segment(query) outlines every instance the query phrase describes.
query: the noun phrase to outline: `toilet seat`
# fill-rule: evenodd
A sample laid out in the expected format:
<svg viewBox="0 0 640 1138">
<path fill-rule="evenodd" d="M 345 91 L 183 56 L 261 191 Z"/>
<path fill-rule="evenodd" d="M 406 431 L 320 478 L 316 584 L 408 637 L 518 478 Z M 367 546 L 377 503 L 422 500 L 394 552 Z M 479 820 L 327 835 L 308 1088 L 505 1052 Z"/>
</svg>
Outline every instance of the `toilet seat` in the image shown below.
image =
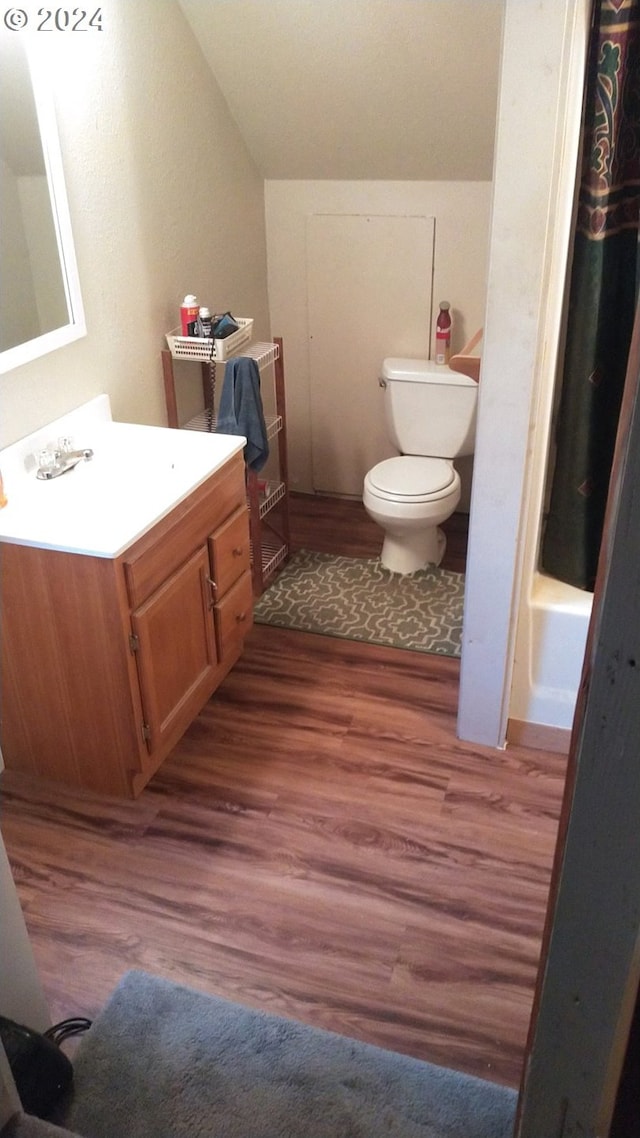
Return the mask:
<svg viewBox="0 0 640 1138">
<path fill-rule="evenodd" d="M 371 493 L 390 501 L 412 503 L 416 504 L 422 501 L 433 501 L 446 496 L 454 489 L 457 479 L 453 464 L 445 459 L 420 456 L 398 456 L 379 463 L 370 470 L 366 478 L 366 482 Z"/>
</svg>

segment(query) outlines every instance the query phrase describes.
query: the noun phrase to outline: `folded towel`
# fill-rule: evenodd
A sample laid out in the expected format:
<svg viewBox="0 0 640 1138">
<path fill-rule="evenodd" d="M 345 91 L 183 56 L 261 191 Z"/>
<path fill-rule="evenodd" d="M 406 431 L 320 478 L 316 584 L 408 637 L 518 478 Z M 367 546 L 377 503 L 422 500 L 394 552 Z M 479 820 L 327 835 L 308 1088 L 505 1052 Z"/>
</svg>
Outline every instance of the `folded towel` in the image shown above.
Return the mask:
<svg viewBox="0 0 640 1138">
<path fill-rule="evenodd" d="M 269 448 L 260 389 L 260 374 L 256 361 L 248 357 L 236 357 L 226 362 L 217 420 L 216 433 L 221 433 L 246 436 L 247 442 L 244 452 L 245 461 L 252 470 L 259 471 L 266 463 L 269 453 Z"/>
</svg>

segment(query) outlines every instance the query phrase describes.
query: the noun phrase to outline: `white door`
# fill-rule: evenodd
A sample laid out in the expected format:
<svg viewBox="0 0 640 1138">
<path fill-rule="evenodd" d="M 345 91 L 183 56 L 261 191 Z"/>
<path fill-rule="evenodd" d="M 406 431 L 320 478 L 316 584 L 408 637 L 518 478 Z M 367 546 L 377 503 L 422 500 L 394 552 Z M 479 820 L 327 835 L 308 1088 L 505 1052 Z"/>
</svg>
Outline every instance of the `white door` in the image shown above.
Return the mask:
<svg viewBox="0 0 640 1138">
<path fill-rule="evenodd" d="M 382 391 L 378 382 L 383 359 L 388 356 L 425 357 L 429 355 L 434 244 L 434 218 L 412 216 L 312 215 L 307 221 L 307 271 L 310 345 L 311 427 L 314 490 L 321 492 L 361 497 L 365 474 L 375 463 L 396 453 L 387 441 L 383 415 Z"/>
</svg>

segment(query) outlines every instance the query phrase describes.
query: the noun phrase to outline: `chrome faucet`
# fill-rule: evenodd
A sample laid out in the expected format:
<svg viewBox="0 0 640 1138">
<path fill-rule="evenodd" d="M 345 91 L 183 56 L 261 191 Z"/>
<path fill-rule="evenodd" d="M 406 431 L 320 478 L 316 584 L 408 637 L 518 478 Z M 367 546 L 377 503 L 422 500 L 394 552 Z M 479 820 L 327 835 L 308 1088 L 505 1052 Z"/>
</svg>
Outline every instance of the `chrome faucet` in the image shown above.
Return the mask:
<svg viewBox="0 0 640 1138">
<path fill-rule="evenodd" d="M 42 480 L 50 480 L 59 476 L 74 468 L 80 461 L 88 461 L 94 456 L 92 448 L 74 449 L 71 439 L 63 438 L 58 441 L 58 447 L 44 449 L 38 456 L 38 466 L 36 477 Z"/>
</svg>

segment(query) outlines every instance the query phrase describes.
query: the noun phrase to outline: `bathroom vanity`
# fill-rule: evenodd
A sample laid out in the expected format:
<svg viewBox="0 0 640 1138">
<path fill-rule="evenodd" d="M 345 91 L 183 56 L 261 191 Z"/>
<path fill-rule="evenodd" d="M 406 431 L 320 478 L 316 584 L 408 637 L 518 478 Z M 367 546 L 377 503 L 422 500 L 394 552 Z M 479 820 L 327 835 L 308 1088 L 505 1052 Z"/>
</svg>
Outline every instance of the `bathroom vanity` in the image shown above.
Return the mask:
<svg viewBox="0 0 640 1138">
<path fill-rule="evenodd" d="M 193 435 L 183 432 L 111 422 L 102 397 L 102 422 L 57 422 L 47 433 L 73 434 L 78 445 L 92 447 L 95 457 L 50 482 L 38 482 L 31 468 L 34 438 L 7 449 L 0 455 L 9 504 L 1 513 L 3 634 L 3 702 L 2 751 L 6 767 L 114 795 L 137 796 L 237 660 L 252 621 L 252 585 L 242 437 Z"/>
</svg>

